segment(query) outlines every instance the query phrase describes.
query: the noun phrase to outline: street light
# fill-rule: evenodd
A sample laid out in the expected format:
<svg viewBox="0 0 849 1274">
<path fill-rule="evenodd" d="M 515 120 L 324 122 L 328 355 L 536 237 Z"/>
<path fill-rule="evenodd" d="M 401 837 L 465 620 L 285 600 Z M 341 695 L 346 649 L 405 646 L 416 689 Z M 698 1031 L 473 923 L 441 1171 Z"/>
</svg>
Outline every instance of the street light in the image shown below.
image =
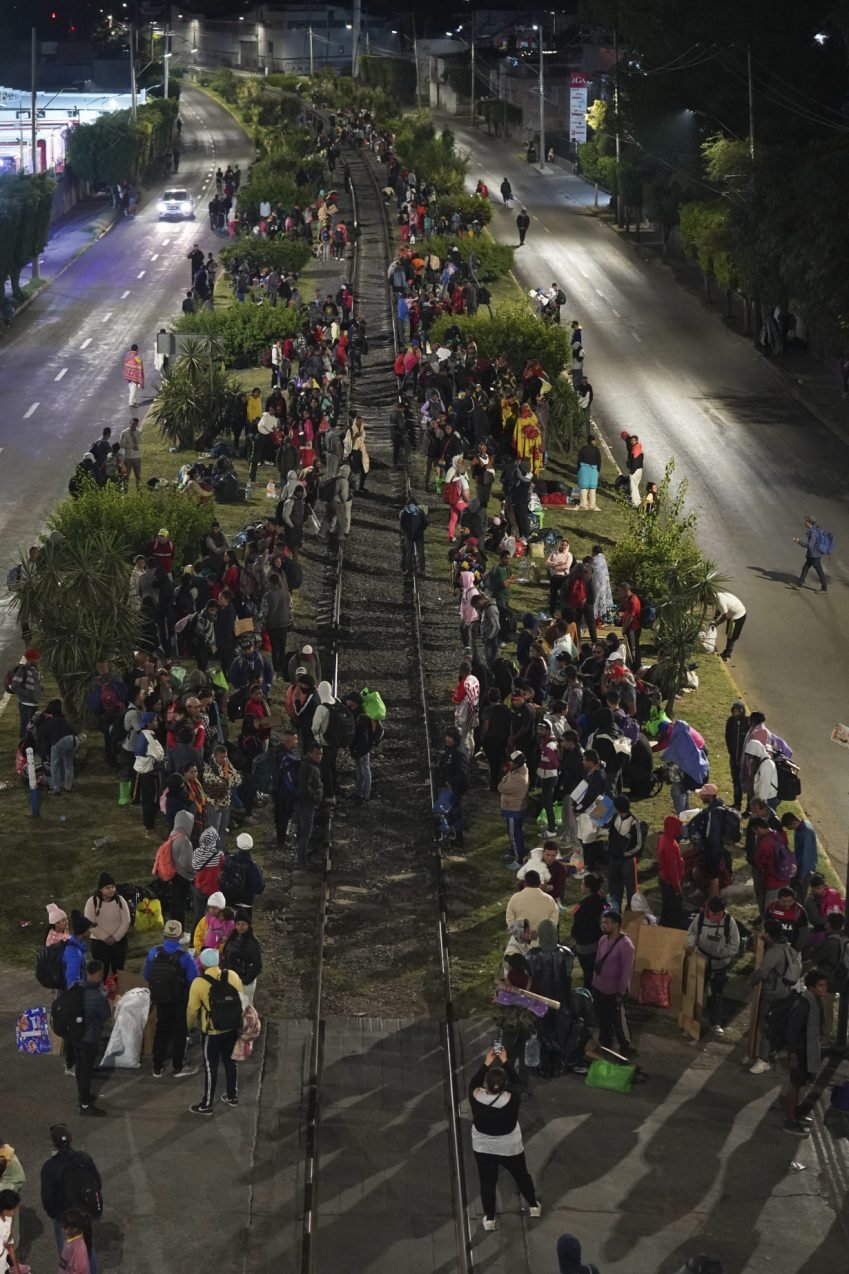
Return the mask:
<svg viewBox="0 0 849 1274">
<path fill-rule="evenodd" d="M 539 49 L 539 169 L 541 173 L 547 171 L 545 161 L 546 152 L 545 145 L 545 110 L 544 87 L 544 40 L 543 23 L 533 25 L 533 30 L 538 32 Z"/>
</svg>

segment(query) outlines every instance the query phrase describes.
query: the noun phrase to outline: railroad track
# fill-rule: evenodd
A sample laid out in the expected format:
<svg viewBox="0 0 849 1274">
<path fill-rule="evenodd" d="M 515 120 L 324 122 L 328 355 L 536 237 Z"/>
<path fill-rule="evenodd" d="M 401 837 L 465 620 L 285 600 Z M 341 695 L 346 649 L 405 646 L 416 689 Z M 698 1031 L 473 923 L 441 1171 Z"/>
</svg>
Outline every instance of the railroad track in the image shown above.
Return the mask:
<svg viewBox="0 0 849 1274">
<path fill-rule="evenodd" d="M 366 417 L 372 469 L 368 494 L 356 496 L 351 534 L 327 562 L 321 607 L 335 694 L 370 684 L 377 668 L 389 715 L 377 780 L 379 798 L 360 808 L 341 800 L 329 821 L 324 869 L 307 892 L 313 938 L 309 990 L 312 999 L 302 1095 L 300 1245 L 293 1269 L 309 1274 L 334 1268 L 343 1252 L 347 1268 L 381 1268 L 374 1258 L 382 1243 L 394 1253 L 409 1246 L 410 1269 L 467 1272 L 472 1262 L 460 1129 L 457 1056 L 445 892 L 441 861 L 431 838 L 432 754 L 425 665 L 422 599 L 415 580 L 404 581 L 398 568 L 398 518 L 404 494 L 392 472 L 388 416 L 397 395 L 390 368 L 398 344 L 386 275 L 391 245 L 379 182 L 367 154 L 346 151 L 350 171 L 357 247 L 353 282 L 358 312 L 367 320 L 369 349 L 361 376 L 351 379 L 349 407 Z M 397 940 L 386 944 L 378 931 L 390 909 Z M 384 1197 L 390 1184 L 410 1201 L 391 1211 Z M 390 1128 L 408 1125 L 400 1147 Z M 353 1205 L 343 1202 L 353 1188 L 358 1197 Z"/>
</svg>

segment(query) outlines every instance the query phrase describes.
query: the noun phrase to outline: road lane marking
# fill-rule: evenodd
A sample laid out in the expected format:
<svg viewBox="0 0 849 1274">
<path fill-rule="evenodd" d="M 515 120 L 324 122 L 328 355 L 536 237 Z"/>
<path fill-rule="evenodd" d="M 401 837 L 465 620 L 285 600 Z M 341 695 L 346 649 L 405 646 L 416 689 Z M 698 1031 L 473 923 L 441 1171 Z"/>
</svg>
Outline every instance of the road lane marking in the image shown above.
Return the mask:
<svg viewBox="0 0 849 1274">
<path fill-rule="evenodd" d="M 105 314 L 102 319 L 102 323 L 108 322 L 112 315 L 111 311 Z"/>
<path fill-rule="evenodd" d="M 615 308 L 611 306 L 611 308 L 612 312 L 617 319 L 621 319 L 621 315 Z"/>
<path fill-rule="evenodd" d="M 159 253 L 154 253 L 151 257 L 151 261 L 153 262 L 157 260 L 159 256 Z"/>
<path fill-rule="evenodd" d="M 122 294 L 120 299 L 126 299 L 130 294 L 130 290 L 125 290 Z"/>
<path fill-rule="evenodd" d="M 584 279 L 588 279 L 589 277 L 588 275 L 580 265 L 578 265 L 579 274 L 580 273 Z"/>
<path fill-rule="evenodd" d="M 631 333 L 633 337 L 638 343 L 642 343 L 642 339 L 637 333 L 632 331 L 632 333 Z"/>
<path fill-rule="evenodd" d="M 81 345 L 80 348 L 82 350 L 86 349 L 91 342 L 92 338 L 88 337 Z"/>
<path fill-rule="evenodd" d="M 61 381 L 66 374 L 69 368 L 63 368 L 54 378 L 55 382 Z"/>
<path fill-rule="evenodd" d="M 167 246 L 170 242 L 170 240 L 171 239 L 167 238 L 162 241 L 162 246 Z"/>
<path fill-rule="evenodd" d="M 542 227 L 544 228 L 545 232 L 550 234 L 553 232 L 546 226 Z"/>
<path fill-rule="evenodd" d="M 39 402 L 34 402 L 24 415 L 24 419 L 29 419 L 33 415 L 40 405 Z"/>
<path fill-rule="evenodd" d="M 141 270 L 137 276 L 139 280 L 143 278 L 146 272 L 145 270 Z"/>
<path fill-rule="evenodd" d="M 604 300 L 606 300 L 605 294 L 599 289 L 596 287 L 594 289 L 597 295 L 603 299 Z"/>
</svg>

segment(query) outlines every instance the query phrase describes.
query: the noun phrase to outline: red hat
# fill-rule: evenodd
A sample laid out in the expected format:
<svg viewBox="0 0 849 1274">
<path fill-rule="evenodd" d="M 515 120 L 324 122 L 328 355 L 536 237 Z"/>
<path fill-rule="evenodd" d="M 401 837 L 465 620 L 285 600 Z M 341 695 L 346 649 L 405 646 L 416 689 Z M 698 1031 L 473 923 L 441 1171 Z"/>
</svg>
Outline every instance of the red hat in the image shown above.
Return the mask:
<svg viewBox="0 0 849 1274">
<path fill-rule="evenodd" d="M 627 431 L 624 430 L 620 432 L 620 439 L 624 441 L 629 441 L 631 434 Z"/>
<path fill-rule="evenodd" d="M 32 648 L 24 651 L 24 657 L 27 662 L 37 662 L 41 657 L 41 652 L 36 649 Z"/>
</svg>

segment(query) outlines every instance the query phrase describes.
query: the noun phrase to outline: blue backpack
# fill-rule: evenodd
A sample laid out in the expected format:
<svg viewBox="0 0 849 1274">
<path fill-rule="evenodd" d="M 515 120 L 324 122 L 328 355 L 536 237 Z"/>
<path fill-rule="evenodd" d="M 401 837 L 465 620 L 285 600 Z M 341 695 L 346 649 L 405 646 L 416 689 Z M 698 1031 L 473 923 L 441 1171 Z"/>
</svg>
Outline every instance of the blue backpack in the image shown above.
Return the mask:
<svg viewBox="0 0 849 1274">
<path fill-rule="evenodd" d="M 824 557 L 832 554 L 834 542 L 834 537 L 832 533 L 822 528 L 818 528 L 818 535 L 817 546 L 819 553 Z"/>
<path fill-rule="evenodd" d="M 133 751 L 135 757 L 146 757 L 148 754 L 148 741 L 147 737 L 143 731 L 139 730 L 134 743 Z"/>
</svg>

